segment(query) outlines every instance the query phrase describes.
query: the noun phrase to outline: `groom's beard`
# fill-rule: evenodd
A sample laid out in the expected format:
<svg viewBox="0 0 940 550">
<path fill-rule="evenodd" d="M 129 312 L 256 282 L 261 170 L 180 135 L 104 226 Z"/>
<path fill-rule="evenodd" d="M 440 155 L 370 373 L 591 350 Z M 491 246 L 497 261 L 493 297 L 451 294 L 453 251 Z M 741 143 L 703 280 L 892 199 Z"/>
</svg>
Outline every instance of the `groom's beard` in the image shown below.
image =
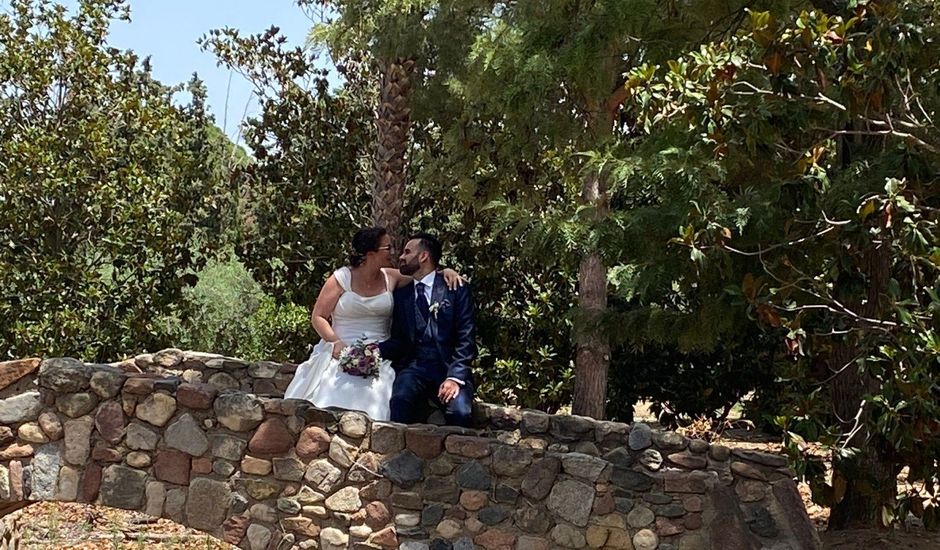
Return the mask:
<svg viewBox="0 0 940 550">
<path fill-rule="evenodd" d="M 420 268 L 420 263 L 416 261 L 410 262 L 405 262 L 399 261 L 399 270 L 401 274 L 405 275 L 410 276 L 417 272 Z"/>
</svg>

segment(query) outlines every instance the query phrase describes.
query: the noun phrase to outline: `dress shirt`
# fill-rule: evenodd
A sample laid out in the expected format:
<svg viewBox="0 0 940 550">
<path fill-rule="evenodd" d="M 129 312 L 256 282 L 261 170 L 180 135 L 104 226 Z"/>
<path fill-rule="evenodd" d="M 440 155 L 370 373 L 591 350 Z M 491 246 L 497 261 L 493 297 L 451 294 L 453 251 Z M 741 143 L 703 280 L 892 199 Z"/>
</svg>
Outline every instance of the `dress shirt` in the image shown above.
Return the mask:
<svg viewBox="0 0 940 550">
<path fill-rule="evenodd" d="M 436 271 L 432 271 L 421 279 L 415 282 L 424 284 L 424 291 L 427 302 L 430 306 L 433 288 L 433 287 L 437 272 Z M 418 291 L 417 284 L 415 286 L 415 296 L 417 300 Z"/>
</svg>

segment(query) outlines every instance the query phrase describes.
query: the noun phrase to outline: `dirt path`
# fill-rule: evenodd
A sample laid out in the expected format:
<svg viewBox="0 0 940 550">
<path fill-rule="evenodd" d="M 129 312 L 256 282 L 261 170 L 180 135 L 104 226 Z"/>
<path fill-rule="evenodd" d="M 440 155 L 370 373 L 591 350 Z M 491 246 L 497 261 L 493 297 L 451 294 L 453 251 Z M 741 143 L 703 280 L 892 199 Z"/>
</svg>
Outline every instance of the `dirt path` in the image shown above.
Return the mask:
<svg viewBox="0 0 940 550">
<path fill-rule="evenodd" d="M 70 549 L 75 550 L 143 550 L 147 549 L 214 550 L 237 550 L 237 548 L 165 519 L 156 520 L 141 513 L 83 504 L 51 502 L 42 502 L 31 505 L 19 512 L 20 524 L 24 526 L 21 542 L 24 550 Z"/>
</svg>

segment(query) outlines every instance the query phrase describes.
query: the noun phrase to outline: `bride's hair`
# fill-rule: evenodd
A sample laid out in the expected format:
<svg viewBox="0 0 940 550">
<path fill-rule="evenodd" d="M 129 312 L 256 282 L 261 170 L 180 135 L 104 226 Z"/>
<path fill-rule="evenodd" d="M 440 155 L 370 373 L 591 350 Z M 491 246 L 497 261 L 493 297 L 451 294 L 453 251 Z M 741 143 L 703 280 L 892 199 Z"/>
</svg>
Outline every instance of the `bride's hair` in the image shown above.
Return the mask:
<svg viewBox="0 0 940 550">
<path fill-rule="evenodd" d="M 353 267 L 357 267 L 364 262 L 368 252 L 377 251 L 380 245 L 382 237 L 387 234 L 386 228 L 378 227 L 368 227 L 357 230 L 352 240 L 352 248 L 348 256 L 349 263 Z"/>
</svg>

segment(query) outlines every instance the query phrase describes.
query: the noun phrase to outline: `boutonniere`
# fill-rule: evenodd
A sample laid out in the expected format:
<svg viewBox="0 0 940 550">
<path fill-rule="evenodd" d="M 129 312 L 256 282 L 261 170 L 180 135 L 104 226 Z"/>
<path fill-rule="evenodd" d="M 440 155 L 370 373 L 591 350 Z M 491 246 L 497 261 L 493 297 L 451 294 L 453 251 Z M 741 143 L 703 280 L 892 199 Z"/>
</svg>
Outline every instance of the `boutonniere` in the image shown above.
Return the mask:
<svg viewBox="0 0 940 550">
<path fill-rule="evenodd" d="M 431 304 L 429 307 L 429 311 L 433 316 L 436 321 L 439 311 L 445 308 L 450 306 L 449 300 L 445 300 Z"/>
</svg>

